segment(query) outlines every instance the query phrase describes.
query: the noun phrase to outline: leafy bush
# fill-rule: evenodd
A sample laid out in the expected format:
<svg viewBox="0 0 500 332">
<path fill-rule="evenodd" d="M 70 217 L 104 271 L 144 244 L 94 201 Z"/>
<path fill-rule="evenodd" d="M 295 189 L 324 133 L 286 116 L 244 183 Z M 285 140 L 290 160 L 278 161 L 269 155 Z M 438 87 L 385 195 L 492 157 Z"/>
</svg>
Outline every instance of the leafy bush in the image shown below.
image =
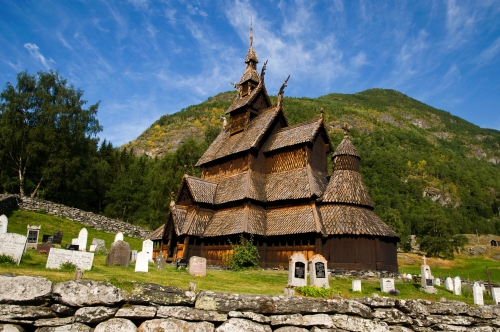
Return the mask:
<svg viewBox="0 0 500 332">
<path fill-rule="evenodd" d="M 71 272 L 76 271 L 77 266 L 74 263 L 70 262 L 65 262 L 60 265 L 60 270 L 67 272 Z"/>
<path fill-rule="evenodd" d="M 11 256 L 3 254 L 1 254 L 0 257 L 0 263 L 15 264 L 14 260 Z"/>
<path fill-rule="evenodd" d="M 257 247 L 253 245 L 253 237 L 252 233 L 247 241 L 241 234 L 239 244 L 233 244 L 228 240 L 232 246 L 233 252 L 229 254 L 223 256 L 223 261 L 225 261 L 227 267 L 234 271 L 238 271 L 248 269 L 253 269 L 258 268 L 258 264 L 260 256 Z"/>
<path fill-rule="evenodd" d="M 305 296 L 310 297 L 320 297 L 324 298 L 329 297 L 332 295 L 341 295 L 341 292 L 332 288 L 315 287 L 309 286 L 304 286 L 302 287 L 296 287 L 295 290 L 299 293 Z"/>
</svg>

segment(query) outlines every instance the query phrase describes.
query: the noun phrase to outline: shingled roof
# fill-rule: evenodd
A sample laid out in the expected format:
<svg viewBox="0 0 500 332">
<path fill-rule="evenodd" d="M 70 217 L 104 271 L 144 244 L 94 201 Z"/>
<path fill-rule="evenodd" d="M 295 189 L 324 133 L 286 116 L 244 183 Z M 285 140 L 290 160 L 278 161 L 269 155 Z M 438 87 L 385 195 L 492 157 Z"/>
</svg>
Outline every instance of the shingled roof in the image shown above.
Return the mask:
<svg viewBox="0 0 500 332">
<path fill-rule="evenodd" d="M 332 157 L 333 158 L 340 155 L 347 155 L 354 156 L 360 158 L 361 158 L 359 154 L 347 135 L 345 135 L 344 138 L 339 145 L 335 151 Z"/>
<path fill-rule="evenodd" d="M 348 170 L 336 170 L 331 177 L 330 181 L 321 199 L 322 202 L 337 203 L 344 203 L 361 205 L 373 208 L 373 202 L 363 181 L 359 172 Z"/>
<path fill-rule="evenodd" d="M 148 235 L 145 239 L 145 240 L 149 239 L 150 240 L 159 240 L 163 238 L 164 232 L 165 224 L 162 224 L 162 225 Z"/>
<path fill-rule="evenodd" d="M 194 202 L 201 203 L 213 203 L 216 190 L 217 184 L 194 176 L 184 175 L 183 181 L 181 184 L 181 189 L 184 182 L 186 183 L 193 198 Z"/>
<path fill-rule="evenodd" d="M 248 94 L 244 96 L 237 95 L 234 100 L 230 107 L 226 110 L 225 114 L 229 114 L 232 112 L 252 103 L 260 94 L 265 98 L 268 105 L 270 106 L 271 102 L 266 89 L 263 81 L 261 80 L 257 86 Z M 256 71 L 252 71 L 256 74 L 257 76 Z M 259 79 L 258 75 L 257 77 L 258 81 Z M 244 76 L 245 78 L 245 73 Z"/>
</svg>

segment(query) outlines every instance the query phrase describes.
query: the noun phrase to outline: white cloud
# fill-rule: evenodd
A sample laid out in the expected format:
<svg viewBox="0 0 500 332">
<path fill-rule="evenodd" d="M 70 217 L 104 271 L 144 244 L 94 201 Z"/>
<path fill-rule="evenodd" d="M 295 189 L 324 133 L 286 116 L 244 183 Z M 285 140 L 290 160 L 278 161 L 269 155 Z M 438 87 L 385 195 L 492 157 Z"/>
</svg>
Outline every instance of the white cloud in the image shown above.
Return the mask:
<svg viewBox="0 0 500 332">
<path fill-rule="evenodd" d="M 58 38 L 64 46 L 71 50 L 73 50 L 73 49 L 65 39 L 59 31 L 56 34 Z"/>
<path fill-rule="evenodd" d="M 15 64 L 9 61 L 5 61 L 4 59 L 5 64 L 6 63 L 17 72 L 18 72 L 22 70 L 22 66 L 19 60 L 17 60 L 17 64 Z"/>
<path fill-rule="evenodd" d="M 478 56 L 477 61 L 477 62 L 480 66 L 487 65 L 491 62 L 491 60 L 495 59 L 500 50 L 500 37 L 499 37 L 486 49 Z"/>
<path fill-rule="evenodd" d="M 35 44 L 29 43 L 25 43 L 24 46 L 30 53 L 32 57 L 41 62 L 41 63 L 47 71 L 51 68 L 49 64 L 50 63 L 55 63 L 55 61 L 50 58 L 46 59 L 44 55 L 39 51 L 39 47 Z"/>
<path fill-rule="evenodd" d="M 148 9 L 149 5 L 149 0 L 128 0 L 134 7 L 142 9 Z"/>
<path fill-rule="evenodd" d="M 446 4 L 447 8 L 446 15 L 446 25 L 448 36 L 446 43 L 447 47 L 453 49 L 460 46 L 469 39 L 474 29 L 476 20 L 474 16 L 476 15 L 474 8 L 466 8 L 462 1 L 463 6 L 461 7 L 457 4 L 455 0 L 448 0 Z"/>
<path fill-rule="evenodd" d="M 368 62 L 366 59 L 366 54 L 362 51 L 360 51 L 356 56 L 352 57 L 351 56 L 350 63 L 351 65 L 357 68 L 368 64 Z"/>
<path fill-rule="evenodd" d="M 198 15 L 204 17 L 208 17 L 208 14 L 203 10 L 199 8 L 192 5 L 193 4 L 188 3 L 187 5 L 187 9 L 189 13 L 189 14 L 194 15 Z"/>
</svg>

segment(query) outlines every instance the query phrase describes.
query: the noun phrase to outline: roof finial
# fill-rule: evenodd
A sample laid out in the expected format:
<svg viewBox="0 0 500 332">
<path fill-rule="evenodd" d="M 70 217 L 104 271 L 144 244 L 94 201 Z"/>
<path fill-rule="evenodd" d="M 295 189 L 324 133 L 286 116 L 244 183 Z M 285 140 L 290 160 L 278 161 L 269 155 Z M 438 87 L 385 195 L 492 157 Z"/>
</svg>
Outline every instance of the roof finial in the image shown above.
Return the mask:
<svg viewBox="0 0 500 332">
<path fill-rule="evenodd" d="M 280 88 L 278 95 L 277 106 L 279 108 L 281 108 L 282 100 L 283 102 L 284 89 L 287 85 L 287 82 L 290 77 L 290 74 L 285 80 L 283 84 Z"/>
<path fill-rule="evenodd" d="M 187 174 L 187 165 L 184 165 L 184 174 Z"/>
<path fill-rule="evenodd" d="M 252 47 L 253 43 L 253 32 L 252 23 L 252 19 L 251 19 L 250 34 L 250 47 Z"/>
<path fill-rule="evenodd" d="M 260 81 L 263 82 L 264 80 L 264 78 L 266 67 L 268 60 L 266 60 L 261 70 Z"/>
<path fill-rule="evenodd" d="M 322 106 L 320 109 L 320 114 L 321 118 L 325 119 L 324 118 L 324 110 Z"/>
<path fill-rule="evenodd" d="M 349 126 L 347 122 L 344 122 L 342 128 L 344 131 L 344 138 L 348 138 L 349 137 L 348 134 L 350 131 L 350 130 Z"/>
</svg>

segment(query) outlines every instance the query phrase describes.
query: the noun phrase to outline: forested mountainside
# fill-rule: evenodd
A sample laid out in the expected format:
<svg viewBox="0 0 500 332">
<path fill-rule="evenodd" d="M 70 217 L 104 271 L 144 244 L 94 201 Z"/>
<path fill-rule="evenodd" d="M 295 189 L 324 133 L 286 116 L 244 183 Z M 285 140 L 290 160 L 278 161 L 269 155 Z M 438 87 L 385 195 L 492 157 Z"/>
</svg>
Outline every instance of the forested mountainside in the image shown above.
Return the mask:
<svg viewBox="0 0 500 332">
<path fill-rule="evenodd" d="M 350 135 L 361 156 L 361 173 L 376 206 L 374 211 L 401 235 L 404 241 L 409 234 L 428 234 L 485 233 L 500 234 L 500 131 L 481 128 L 449 113 L 429 106 L 394 90 L 371 89 L 355 94 L 330 94 L 317 98 L 302 98 L 286 97 L 283 104 L 285 112 L 291 125 L 317 117 L 323 107 L 327 126 L 334 146 L 340 143 L 343 133 L 341 126 L 346 121 L 352 128 Z M 145 155 L 160 159 L 174 154 L 189 153 L 181 158 L 187 161 L 187 172 L 196 175 L 199 171 L 192 166 L 208 144 L 219 134 L 222 125 L 220 118 L 236 96 L 235 92 L 226 92 L 215 96 L 200 104 L 191 106 L 177 113 L 163 116 L 135 140 L 123 146 L 122 149 L 133 150 L 136 155 Z M 175 180 L 168 186 L 174 191 L 174 183 L 179 184 L 183 170 L 178 170 Z M 197 146 L 196 151 L 188 151 L 182 142 Z"/>
</svg>

